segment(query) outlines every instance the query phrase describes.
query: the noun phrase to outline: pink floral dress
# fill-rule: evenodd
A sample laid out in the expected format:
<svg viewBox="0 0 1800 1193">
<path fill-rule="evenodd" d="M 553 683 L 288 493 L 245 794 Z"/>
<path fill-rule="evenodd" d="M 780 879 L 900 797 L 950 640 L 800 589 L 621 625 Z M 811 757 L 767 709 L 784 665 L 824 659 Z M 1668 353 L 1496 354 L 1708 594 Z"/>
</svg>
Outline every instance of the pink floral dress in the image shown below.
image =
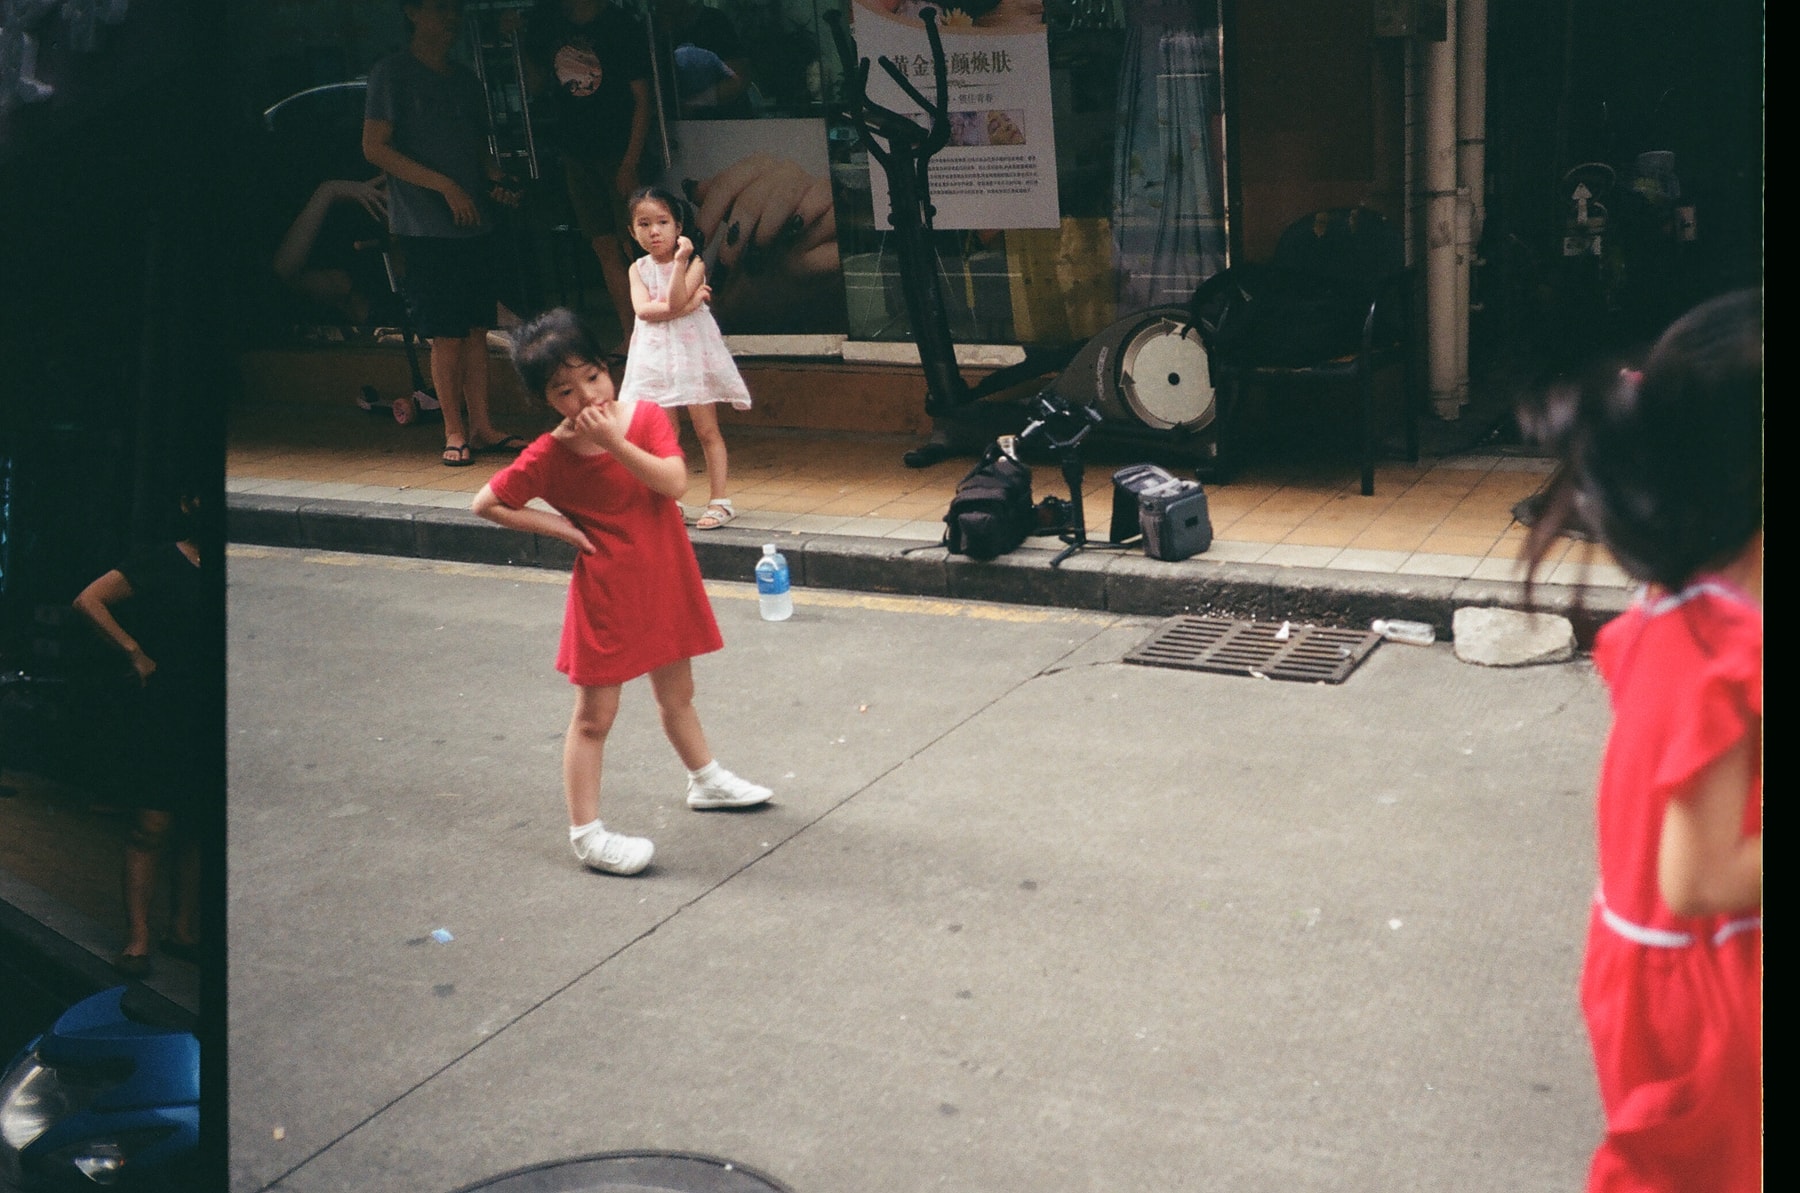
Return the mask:
<svg viewBox="0 0 1800 1193">
<path fill-rule="evenodd" d="M 673 320 L 651 322 L 638 317 L 619 395 L 621 400 L 643 400 L 665 407 L 727 402 L 740 411 L 750 409 L 751 397 L 710 310 L 704 306 Z M 661 300 L 667 297 L 675 266 L 673 260 L 660 266 L 646 255 L 633 264 L 653 300 Z"/>
</svg>

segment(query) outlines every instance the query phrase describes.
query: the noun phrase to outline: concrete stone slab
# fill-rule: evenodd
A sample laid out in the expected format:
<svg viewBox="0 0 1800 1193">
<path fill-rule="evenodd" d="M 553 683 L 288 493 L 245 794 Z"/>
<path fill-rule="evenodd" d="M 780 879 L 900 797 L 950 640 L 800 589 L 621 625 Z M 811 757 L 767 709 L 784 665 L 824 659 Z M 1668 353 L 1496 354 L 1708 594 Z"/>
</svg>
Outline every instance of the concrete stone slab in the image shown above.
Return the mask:
<svg viewBox="0 0 1800 1193">
<path fill-rule="evenodd" d="M 868 592 L 934 596 L 948 595 L 944 552 L 934 546 L 886 538 L 811 536 L 800 551 L 804 584 L 808 587 L 843 589 Z"/>
<path fill-rule="evenodd" d="M 1078 552 L 1054 568 L 1049 565 L 1055 554 L 1038 551 L 1013 552 L 985 562 L 958 555 L 947 556 L 944 565 L 948 595 L 960 599 L 1057 606 L 1084 609 L 1104 609 L 1106 598 L 1106 569 L 1111 562 L 1108 551 Z"/>
<path fill-rule="evenodd" d="M 341 550 L 374 554 L 412 556 L 419 554 L 419 545 L 412 511 L 400 510 L 385 504 L 309 498 L 297 508 L 301 545 L 320 549 Z"/>
<path fill-rule="evenodd" d="M 466 507 L 459 509 L 421 508 L 413 518 L 417 533 L 417 553 L 423 557 L 477 563 L 534 565 L 537 560 L 537 548 L 534 536 L 497 525 L 468 512 Z"/>
<path fill-rule="evenodd" d="M 284 547 L 300 546 L 302 542 L 297 503 L 289 498 L 264 496 L 256 493 L 233 493 L 228 497 L 226 512 L 226 533 L 230 541 Z"/>
<path fill-rule="evenodd" d="M 1572 658 L 1576 647 L 1575 630 L 1568 619 L 1551 613 L 1527 612 L 1501 608 L 1462 607 L 1455 611 L 1453 621 L 1455 655 L 1464 662 L 1487 666 L 1506 667 L 1565 662 Z"/>
</svg>

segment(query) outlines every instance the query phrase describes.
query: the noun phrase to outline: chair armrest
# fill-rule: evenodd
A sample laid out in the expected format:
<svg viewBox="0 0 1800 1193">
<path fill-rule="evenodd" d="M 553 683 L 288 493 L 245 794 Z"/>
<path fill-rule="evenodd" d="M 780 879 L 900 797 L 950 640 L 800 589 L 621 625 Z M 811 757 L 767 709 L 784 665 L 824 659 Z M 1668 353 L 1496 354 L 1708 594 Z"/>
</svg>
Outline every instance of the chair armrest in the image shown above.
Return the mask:
<svg viewBox="0 0 1800 1193">
<path fill-rule="evenodd" d="M 1223 316 L 1230 310 L 1229 305 L 1218 305 L 1217 320 L 1209 322 L 1205 314 L 1209 306 L 1218 303 L 1221 295 L 1228 293 L 1238 282 L 1239 267 L 1227 267 L 1210 276 L 1199 285 L 1189 300 L 1187 326 L 1198 331 L 1209 354 L 1213 351 L 1215 337 L 1223 325 Z"/>
<path fill-rule="evenodd" d="M 1387 272 L 1375 280 L 1370 295 L 1369 309 L 1364 319 L 1361 342 L 1363 354 L 1367 355 L 1375 348 L 1375 328 L 1390 308 L 1398 305 L 1399 333 L 1394 339 L 1401 343 L 1411 336 L 1411 308 L 1417 272 L 1412 266 Z"/>
</svg>

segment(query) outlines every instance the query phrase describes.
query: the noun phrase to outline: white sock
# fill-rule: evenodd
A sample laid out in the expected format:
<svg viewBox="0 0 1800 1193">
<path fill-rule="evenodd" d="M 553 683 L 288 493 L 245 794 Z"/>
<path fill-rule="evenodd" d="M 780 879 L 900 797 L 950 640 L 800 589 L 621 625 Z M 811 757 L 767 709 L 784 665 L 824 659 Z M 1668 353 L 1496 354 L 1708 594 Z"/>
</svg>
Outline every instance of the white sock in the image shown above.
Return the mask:
<svg viewBox="0 0 1800 1193">
<path fill-rule="evenodd" d="M 601 821 L 597 819 L 587 824 L 578 826 L 571 826 L 569 832 L 571 841 L 578 841 L 591 832 L 599 832 L 604 830 Z"/>
<path fill-rule="evenodd" d="M 709 762 L 701 768 L 689 771 L 690 777 L 697 782 L 704 784 L 713 781 L 725 772 L 716 759 Z"/>
</svg>

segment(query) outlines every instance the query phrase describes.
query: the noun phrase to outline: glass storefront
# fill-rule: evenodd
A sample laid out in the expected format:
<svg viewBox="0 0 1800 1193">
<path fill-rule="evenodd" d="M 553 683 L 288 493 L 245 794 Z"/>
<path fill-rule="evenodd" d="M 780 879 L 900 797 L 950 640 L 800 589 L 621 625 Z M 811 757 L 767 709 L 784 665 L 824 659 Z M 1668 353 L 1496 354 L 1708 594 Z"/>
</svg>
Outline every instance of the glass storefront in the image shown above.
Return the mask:
<svg viewBox="0 0 1800 1193">
<path fill-rule="evenodd" d="M 929 164 L 934 263 L 956 345 L 1054 345 L 1080 342 L 1139 309 L 1186 301 L 1196 284 L 1225 262 L 1224 165 L 1218 0 L 959 0 L 942 16 L 949 135 Z M 844 115 L 845 81 L 831 21 L 844 20 L 864 58 L 888 57 L 928 97 L 935 88 L 919 0 L 629 0 L 652 53 L 654 110 L 644 154 L 643 175 L 685 192 L 698 205 L 716 316 L 728 335 L 804 337 L 813 345 L 913 340 L 902 292 L 899 240 L 890 228 L 887 180 Z M 537 149 L 539 178 L 514 221 L 520 265 L 515 307 L 573 304 L 599 317 L 611 309 L 588 245 L 576 231 L 546 128 L 547 105 L 532 103 L 507 32 L 528 23 L 537 0 L 467 0 L 467 57 L 488 83 L 496 142 L 504 154 Z M 295 27 L 264 30 L 265 42 L 305 44 L 265 72 L 292 80 L 281 92 L 358 78 L 404 35 L 390 7 L 367 0 L 314 0 L 278 10 Z M 355 121 L 360 94 L 315 99 L 341 101 L 343 121 L 306 118 L 345 158 L 340 174 L 362 171 Z M 923 114 L 877 64 L 868 76 L 871 99 L 923 122 Z M 298 182 L 273 205 L 283 225 L 307 193 Z"/>
<path fill-rule="evenodd" d="M 959 344 L 1033 345 L 1078 342 L 1137 309 L 1186 301 L 1196 285 L 1225 263 L 1224 165 L 1218 9 L 1190 0 L 968 0 L 942 19 L 951 136 L 930 161 L 937 267 L 953 339 Z M 929 99 L 934 81 L 918 0 L 858 0 L 847 8 L 807 0 L 658 1 L 643 13 L 657 44 L 658 113 L 651 156 L 667 145 L 666 181 L 682 186 L 700 206 L 718 317 L 728 334 L 837 334 L 857 342 L 912 339 L 901 291 L 898 245 L 888 226 L 886 178 L 843 115 L 844 77 L 827 14 L 843 12 L 863 58 L 890 57 Z M 875 63 L 868 88 L 871 98 L 924 124 L 925 117 Z"/>
</svg>

